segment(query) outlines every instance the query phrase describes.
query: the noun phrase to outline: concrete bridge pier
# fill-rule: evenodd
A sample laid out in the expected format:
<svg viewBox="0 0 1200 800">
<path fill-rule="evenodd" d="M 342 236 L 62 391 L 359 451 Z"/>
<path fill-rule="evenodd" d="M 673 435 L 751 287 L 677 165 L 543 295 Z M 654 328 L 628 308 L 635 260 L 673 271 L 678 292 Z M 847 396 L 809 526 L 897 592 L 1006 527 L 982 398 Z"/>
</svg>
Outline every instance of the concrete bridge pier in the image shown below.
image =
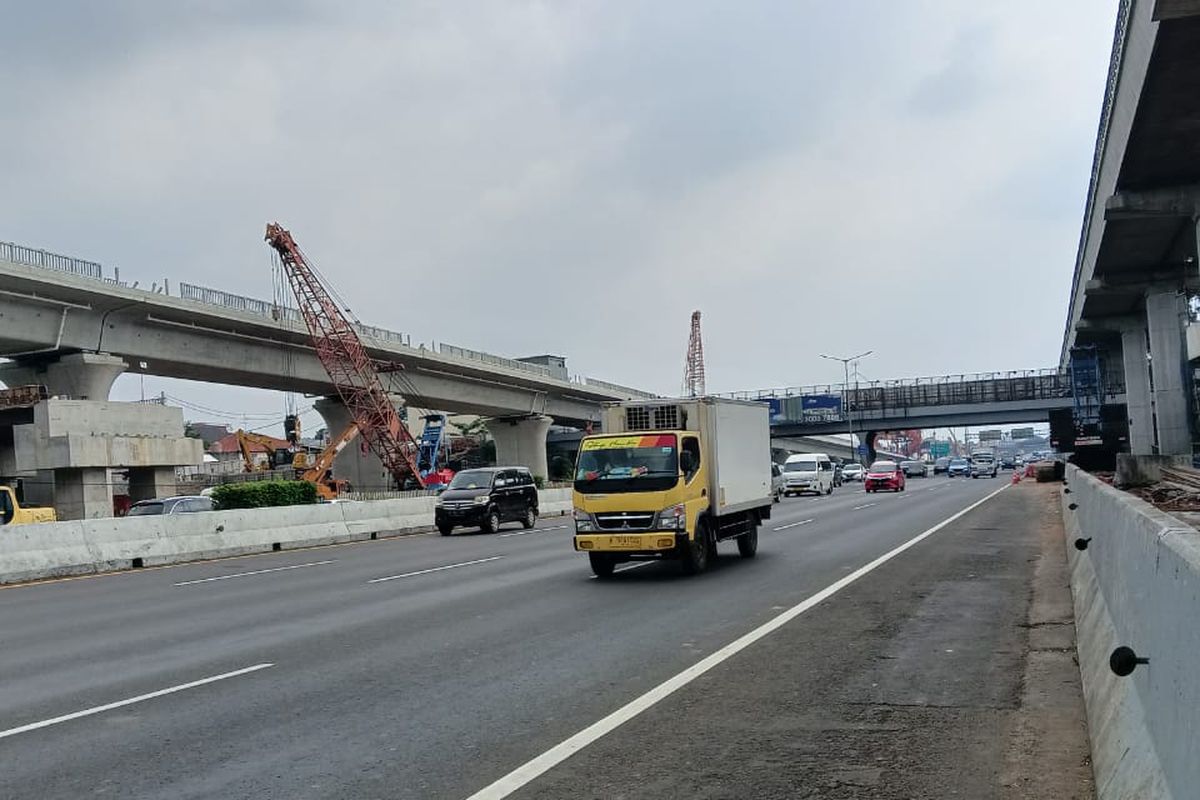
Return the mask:
<svg viewBox="0 0 1200 800">
<path fill-rule="evenodd" d="M 533 475 L 548 478 L 548 470 L 546 450 L 547 435 L 553 420 L 548 416 L 535 415 L 520 417 L 497 417 L 488 419 L 485 424 L 496 445 L 496 454 L 497 464 L 501 466 L 527 466 Z"/>
<path fill-rule="evenodd" d="M 392 478 L 379 459 L 367 446 L 364 438 L 360 436 L 341 450 L 333 462 L 333 477 L 348 480 L 355 491 L 386 491 L 394 488 Z M 331 438 L 336 437 L 352 423 L 352 416 L 340 398 L 334 396 L 320 399 L 314 403 L 315 410 L 320 414 Z"/>
<path fill-rule="evenodd" d="M 168 466 L 151 466 L 153 467 L 130 468 L 128 472 L 128 488 L 130 499 L 134 502 L 144 500 L 174 496 L 177 492 L 177 481 L 174 467 Z"/>
<path fill-rule="evenodd" d="M 1185 326 L 1187 318 L 1186 297 L 1175 289 L 1146 292 L 1146 312 L 1153 382 L 1153 398 L 1159 455 L 1190 455 L 1192 451 L 1189 417 L 1190 383 L 1187 376 Z"/>
<path fill-rule="evenodd" d="M 1154 453 L 1154 420 L 1149 375 L 1147 332 L 1145 322 L 1140 319 L 1123 325 L 1121 329 L 1122 356 L 1125 385 L 1130 451 L 1136 455 L 1148 455 Z"/>
<path fill-rule="evenodd" d="M 130 366 L 119 357 L 102 353 L 70 353 L 45 363 L 16 363 L 0 366 L 0 380 L 10 387 L 34 384 L 44 384 L 51 395 L 80 400 L 107 400 L 112 386 L 118 376 Z"/>
</svg>

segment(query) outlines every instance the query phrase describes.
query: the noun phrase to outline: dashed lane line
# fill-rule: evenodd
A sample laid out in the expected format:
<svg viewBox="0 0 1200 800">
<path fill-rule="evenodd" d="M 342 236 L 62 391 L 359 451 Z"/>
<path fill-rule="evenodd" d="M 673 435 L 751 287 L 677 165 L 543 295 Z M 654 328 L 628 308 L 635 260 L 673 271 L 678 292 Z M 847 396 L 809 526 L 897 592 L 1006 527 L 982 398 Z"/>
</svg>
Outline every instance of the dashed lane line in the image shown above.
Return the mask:
<svg viewBox="0 0 1200 800">
<path fill-rule="evenodd" d="M 272 667 L 273 663 L 261 663 L 252 666 L 178 685 L 130 698 L 90 708 L 53 718 L 1 731 L 0 739 L 32 731 L 134 704 L 224 680 L 248 674 Z"/>
<path fill-rule="evenodd" d="M 259 575 L 293 570 L 330 564 L 335 563 L 335 559 L 285 566 L 217 576 L 180 582 L 173 584 L 175 587 L 179 587 Z"/>
<path fill-rule="evenodd" d="M 563 526 L 558 526 L 542 528 L 537 528 L 500 534 L 498 538 L 505 538 L 515 536 L 522 536 L 532 534 L 540 533 L 548 531 L 561 530 L 568 528 L 570 526 L 562 525 Z"/>
<path fill-rule="evenodd" d="M 800 521 L 776 527 L 771 530 L 775 531 L 780 531 L 812 523 L 815 520 L 811 518 Z"/>
<path fill-rule="evenodd" d="M 373 584 L 422 575 L 468 566 L 480 564 L 495 561 L 503 558 L 503 556 L 493 556 L 490 557 L 436 567 L 395 575 L 378 578 L 367 581 L 368 584 Z"/>
</svg>

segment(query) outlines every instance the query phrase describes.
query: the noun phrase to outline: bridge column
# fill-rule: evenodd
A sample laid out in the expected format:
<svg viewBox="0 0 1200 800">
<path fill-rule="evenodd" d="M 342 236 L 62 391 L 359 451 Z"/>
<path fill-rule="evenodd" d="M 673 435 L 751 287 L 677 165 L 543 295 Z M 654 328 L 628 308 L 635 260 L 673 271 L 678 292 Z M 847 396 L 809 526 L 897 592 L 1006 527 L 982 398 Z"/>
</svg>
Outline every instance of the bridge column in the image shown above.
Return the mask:
<svg viewBox="0 0 1200 800">
<path fill-rule="evenodd" d="M 1159 455 L 1191 455 L 1192 449 L 1189 415 L 1190 382 L 1187 377 L 1186 346 L 1185 338 L 1186 300 L 1184 295 L 1173 290 L 1146 293 L 1146 305 L 1153 383 L 1153 395 Z"/>
<path fill-rule="evenodd" d="M 1144 322 L 1138 321 L 1124 326 L 1121 330 L 1122 352 L 1129 433 L 1130 453 L 1137 455 L 1148 455 L 1154 453 L 1154 422 L 1147 353 L 1147 334 Z"/>
<path fill-rule="evenodd" d="M 158 467 L 130 468 L 128 476 L 128 488 L 130 500 L 136 501 L 174 496 L 177 492 L 177 479 L 174 467 Z"/>
<path fill-rule="evenodd" d="M 533 475 L 548 478 L 548 469 L 546 451 L 547 435 L 553 420 L 546 416 L 534 416 L 517 418 L 501 417 L 488 419 L 485 424 L 496 445 L 497 466 L 527 466 Z"/>
<path fill-rule="evenodd" d="M 117 377 L 128 368 L 128 364 L 118 357 L 107 354 L 83 353 L 73 353 L 59 357 L 55 360 L 44 364 L 30 364 L 14 363 L 0 367 L 0 380 L 10 387 L 32 384 L 44 384 L 51 395 L 81 400 L 106 401 Z"/>
<path fill-rule="evenodd" d="M 105 518 L 113 516 L 113 492 L 108 468 L 74 468 L 53 470 L 54 482 L 54 499 L 53 503 L 58 519 L 64 521 Z"/>
<path fill-rule="evenodd" d="M 354 491 L 385 491 L 393 489 L 393 480 L 378 457 L 366 447 L 364 439 L 359 435 L 335 457 L 332 471 L 335 478 L 348 480 Z M 315 401 L 314 408 L 321 416 L 331 438 L 339 435 L 353 420 L 348 410 L 339 397 L 327 397 Z"/>
</svg>

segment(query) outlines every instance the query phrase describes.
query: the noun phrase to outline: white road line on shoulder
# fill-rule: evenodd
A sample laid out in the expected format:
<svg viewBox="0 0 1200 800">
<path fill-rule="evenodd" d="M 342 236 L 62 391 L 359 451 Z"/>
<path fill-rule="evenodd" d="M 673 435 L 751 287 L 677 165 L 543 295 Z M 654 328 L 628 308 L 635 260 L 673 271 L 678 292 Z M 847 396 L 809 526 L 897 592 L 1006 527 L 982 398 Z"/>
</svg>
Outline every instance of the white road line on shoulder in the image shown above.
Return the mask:
<svg viewBox="0 0 1200 800">
<path fill-rule="evenodd" d="M 563 525 L 559 526 L 542 528 L 537 528 L 500 534 L 498 538 L 505 538 L 515 536 L 522 536 L 550 531 L 566 529 L 569 526 Z"/>
<path fill-rule="evenodd" d="M 366 581 L 371 584 L 390 581 L 398 579 L 422 575 L 467 566 L 490 562 L 503 558 L 503 556 L 495 556 L 484 558 L 426 569 L 390 576 L 383 577 Z"/>
<path fill-rule="evenodd" d="M 638 562 L 619 567 L 614 569 L 614 574 L 642 567 L 659 562 L 651 560 L 649 561 Z M 593 575 L 589 578 L 595 580 L 597 576 Z"/>
<path fill-rule="evenodd" d="M 800 521 L 776 527 L 771 530 L 775 531 L 780 531 L 811 523 L 815 520 L 811 518 Z"/>
<path fill-rule="evenodd" d="M 852 510 L 860 510 L 871 507 L 877 505 L 877 502 L 872 502 L 861 505 L 853 507 Z"/>
<path fill-rule="evenodd" d="M 89 716 L 152 699 L 262 670 L 275 665 L 271 663 L 261 663 L 249 667 L 201 679 L 119 701 L 86 709 L 57 717 L 1 731 L 0 739 L 20 734 Z"/>
<path fill-rule="evenodd" d="M 172 584 L 177 587 L 226 580 L 236 578 L 286 571 L 335 563 L 336 560 L 322 560 L 324 561 L 311 562 L 274 568 L 264 569 L 205 578 L 180 582 Z"/>
<path fill-rule="evenodd" d="M 723 647 L 596 722 L 573 735 L 470 796 L 467 800 L 502 800 L 589 745 L 650 708 L 712 669 L 922 541 L 994 497 L 1008 486 L 1003 486 L 870 562 Z"/>
</svg>

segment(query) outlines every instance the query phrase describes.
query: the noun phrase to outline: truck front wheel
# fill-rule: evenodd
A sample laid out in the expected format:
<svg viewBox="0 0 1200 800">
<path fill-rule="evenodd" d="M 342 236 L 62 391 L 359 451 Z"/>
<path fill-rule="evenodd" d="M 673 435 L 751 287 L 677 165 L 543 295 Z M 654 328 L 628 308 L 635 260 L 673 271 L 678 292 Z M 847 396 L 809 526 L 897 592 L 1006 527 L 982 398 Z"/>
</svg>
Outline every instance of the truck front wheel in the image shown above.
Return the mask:
<svg viewBox="0 0 1200 800">
<path fill-rule="evenodd" d="M 682 560 L 682 567 L 684 574 L 691 575 L 702 573 L 708 566 L 710 550 L 712 546 L 709 541 L 710 536 L 708 527 L 704 522 L 699 522 L 693 539 L 686 545 Z"/>
<path fill-rule="evenodd" d="M 603 553 L 597 553 L 593 552 L 588 554 L 591 568 L 596 577 L 600 579 L 606 579 L 611 577 L 614 573 L 615 561 L 611 555 Z"/>
<path fill-rule="evenodd" d="M 740 556 L 744 558 L 752 558 L 756 555 L 758 539 L 758 530 L 755 528 L 749 532 L 737 538 L 737 545 Z"/>
</svg>

